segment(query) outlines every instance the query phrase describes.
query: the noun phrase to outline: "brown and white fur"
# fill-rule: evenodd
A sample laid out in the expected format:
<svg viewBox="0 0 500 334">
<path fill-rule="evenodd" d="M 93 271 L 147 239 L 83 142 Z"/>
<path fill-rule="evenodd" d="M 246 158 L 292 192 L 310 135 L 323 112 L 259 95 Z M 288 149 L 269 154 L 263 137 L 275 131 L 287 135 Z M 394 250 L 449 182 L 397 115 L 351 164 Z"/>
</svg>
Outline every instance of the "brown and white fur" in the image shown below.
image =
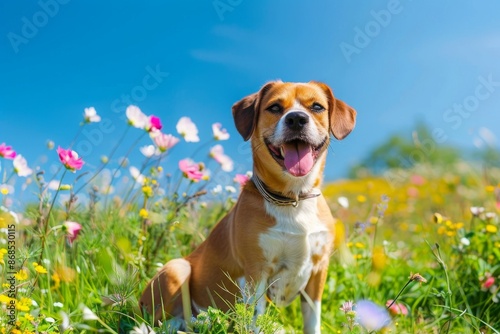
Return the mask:
<svg viewBox="0 0 500 334">
<path fill-rule="evenodd" d="M 278 306 L 288 305 L 301 294 L 304 333 L 320 333 L 321 309 L 321 299 L 335 236 L 335 221 L 320 190 L 327 151 L 330 141 L 330 133 L 339 140 L 347 136 L 355 126 L 356 111 L 336 98 L 328 86 L 320 82 L 298 83 L 287 83 L 276 81 L 265 84 L 260 91 L 244 98 L 232 107 L 236 128 L 245 140 L 251 140 L 254 176 L 260 179 L 268 191 L 285 197 L 294 198 L 304 194 L 319 193 L 319 196 L 299 200 L 297 206 L 280 206 L 265 200 L 252 181 L 245 185 L 233 209 L 218 223 L 205 241 L 184 259 L 176 259 L 167 263 L 147 285 L 140 300 L 140 306 L 143 311 L 154 315 L 155 321 L 168 317 L 186 317 L 212 305 L 226 312 L 243 290 L 233 283 L 250 284 L 256 304 L 256 317 L 265 312 L 266 296 Z M 190 305 L 183 304 L 183 300 L 190 300 Z"/>
</svg>

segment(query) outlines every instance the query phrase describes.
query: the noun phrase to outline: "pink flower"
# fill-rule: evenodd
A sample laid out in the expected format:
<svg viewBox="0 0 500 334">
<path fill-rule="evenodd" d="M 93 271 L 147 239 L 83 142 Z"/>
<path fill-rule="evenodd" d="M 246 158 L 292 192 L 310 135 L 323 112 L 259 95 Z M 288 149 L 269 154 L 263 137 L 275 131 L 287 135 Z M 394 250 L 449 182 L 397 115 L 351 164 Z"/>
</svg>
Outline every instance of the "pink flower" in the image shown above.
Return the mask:
<svg viewBox="0 0 500 334">
<path fill-rule="evenodd" d="M 495 282 L 495 278 L 491 276 L 490 276 L 482 283 L 481 288 L 484 290 L 488 290 Z"/>
<path fill-rule="evenodd" d="M 419 190 L 415 187 L 409 187 L 407 190 L 407 194 L 409 197 L 413 197 L 414 198 L 418 197 L 419 193 Z"/>
<path fill-rule="evenodd" d="M 13 159 L 16 157 L 16 153 L 12 148 L 11 146 L 7 146 L 5 143 L 1 143 L 0 146 L 0 157 L 2 157 L 8 159 Z"/>
<path fill-rule="evenodd" d="M 210 153 L 209 155 L 220 164 L 223 171 L 230 172 L 233 170 L 233 162 L 230 157 L 224 154 L 224 150 L 222 146 L 220 145 L 215 145 L 215 146 L 211 148 Z"/>
<path fill-rule="evenodd" d="M 151 132 L 153 132 L 158 131 L 162 129 L 162 125 L 159 117 L 152 115 L 148 117 L 148 123 L 146 127 L 145 126 L 146 131 Z"/>
<path fill-rule="evenodd" d="M 406 306 L 404 304 L 396 302 L 389 307 L 388 310 L 391 315 L 400 315 L 407 316 L 408 314 L 408 310 Z M 387 308 L 393 301 L 392 299 L 387 301 L 386 306 Z"/>
<path fill-rule="evenodd" d="M 226 140 L 230 138 L 230 136 L 226 129 L 222 129 L 222 127 L 221 123 L 214 123 L 212 126 L 213 133 L 215 141 L 216 140 Z"/>
<path fill-rule="evenodd" d="M 68 221 L 66 221 L 63 225 L 67 233 L 67 238 L 69 243 L 72 244 L 74 240 L 76 240 L 77 237 L 82 227 L 79 223 Z"/>
<path fill-rule="evenodd" d="M 197 127 L 196 126 L 191 120 L 189 117 L 182 117 L 178 122 L 176 126 L 176 129 L 179 134 L 184 138 L 186 142 L 199 142 L 198 131 Z"/>
<path fill-rule="evenodd" d="M 179 139 L 170 134 L 166 134 L 160 133 L 160 134 L 154 137 L 153 140 L 156 145 L 161 152 L 164 152 L 176 145 L 179 141 Z"/>
<path fill-rule="evenodd" d="M 344 302 L 340 308 L 340 310 L 344 312 L 345 313 L 351 312 L 353 308 L 354 304 L 353 301 L 346 301 L 348 302 Z"/>
<path fill-rule="evenodd" d="M 77 153 L 76 152 L 69 149 L 66 150 L 60 147 L 58 147 L 57 151 L 60 160 L 66 168 L 72 172 L 74 172 L 81 169 L 84 163 L 82 159 L 83 158 L 79 158 Z"/>
<path fill-rule="evenodd" d="M 241 186 L 239 187 L 243 187 L 250 179 L 250 177 L 247 172 L 247 174 L 236 174 L 233 180 Z"/>
<path fill-rule="evenodd" d="M 418 175 L 412 175 L 410 179 L 411 183 L 418 186 L 423 185 L 425 183 L 425 179 L 422 176 Z"/>
<path fill-rule="evenodd" d="M 179 162 L 179 167 L 185 177 L 192 181 L 197 182 L 201 180 L 205 175 L 203 172 L 204 167 L 203 164 L 197 163 L 196 163 L 192 160 L 188 158 L 187 158 L 180 161 Z"/>
</svg>

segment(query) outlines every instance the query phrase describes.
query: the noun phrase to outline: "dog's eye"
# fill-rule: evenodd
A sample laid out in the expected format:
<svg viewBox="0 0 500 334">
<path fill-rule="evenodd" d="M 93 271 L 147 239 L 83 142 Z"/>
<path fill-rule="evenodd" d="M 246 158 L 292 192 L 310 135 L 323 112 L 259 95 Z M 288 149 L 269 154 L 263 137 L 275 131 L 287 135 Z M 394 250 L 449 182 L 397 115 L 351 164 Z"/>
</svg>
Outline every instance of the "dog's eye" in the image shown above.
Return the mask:
<svg viewBox="0 0 500 334">
<path fill-rule="evenodd" d="M 276 103 L 274 104 L 273 104 L 266 109 L 267 110 L 273 113 L 281 113 L 283 111 L 283 107 L 280 104 Z"/>
<path fill-rule="evenodd" d="M 320 112 L 326 109 L 321 105 L 318 103 L 313 103 L 313 104 L 310 108 L 311 110 L 316 112 Z"/>
</svg>

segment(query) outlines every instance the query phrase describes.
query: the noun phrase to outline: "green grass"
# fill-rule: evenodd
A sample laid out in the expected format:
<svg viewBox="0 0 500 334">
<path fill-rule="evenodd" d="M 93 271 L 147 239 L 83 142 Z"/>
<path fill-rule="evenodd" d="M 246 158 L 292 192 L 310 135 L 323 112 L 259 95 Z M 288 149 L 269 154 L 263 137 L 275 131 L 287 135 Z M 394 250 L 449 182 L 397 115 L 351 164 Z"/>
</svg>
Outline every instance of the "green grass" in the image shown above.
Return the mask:
<svg viewBox="0 0 500 334">
<path fill-rule="evenodd" d="M 389 172 L 398 174 L 397 182 L 390 176 L 341 181 L 326 185 L 324 190 L 333 212 L 346 234 L 346 239 L 338 238 L 341 248 L 332 255 L 322 306 L 322 333 L 367 333 L 359 324 L 349 329 L 347 316 L 340 308 L 344 302 L 367 299 L 384 306 L 389 299 L 394 299 L 407 283 L 397 302 L 405 305 L 409 311 L 407 315 L 395 315 L 384 332 L 401 333 L 500 333 L 500 309 L 498 283 L 500 276 L 500 241 L 498 217 L 500 171 L 494 168 L 482 174 L 476 169 L 457 166 L 455 170 L 418 166 L 411 170 Z M 38 203 L 27 206 L 24 212 L 15 213 L 18 223 L 4 207 L 0 213 L 0 239 L 8 240 L 8 225 L 14 224 L 16 231 L 16 318 L 16 326 L 9 326 L 7 312 L 0 312 L 0 328 L 10 333 L 60 332 L 89 333 L 97 332 L 126 333 L 135 327 L 150 326 L 157 332 L 167 331 L 168 322 L 161 329 L 142 317 L 137 306 L 137 299 L 145 285 L 159 267 L 170 259 L 185 256 L 204 240 L 213 226 L 233 205 L 235 195 L 223 192 L 218 199 L 205 202 L 203 183 L 191 184 L 186 180 L 165 196 L 158 195 L 158 190 L 166 180 L 159 170 L 152 168 L 144 187 L 131 191 L 133 201 L 123 202 L 123 198 L 115 198 L 106 202 L 100 192 L 95 192 L 88 203 L 75 202 L 65 207 L 55 205 L 52 209 L 48 194 Z M 252 305 L 238 304 L 227 314 L 211 309 L 199 316 L 194 325 L 198 331 L 208 333 L 249 332 L 253 312 Z M 270 333 L 280 328 L 288 333 L 301 331 L 300 301 L 296 301 L 286 308 L 268 307 L 268 312 L 259 320 L 263 331 Z M 2 307 L 9 305 L 9 286 L 8 253 L 4 251 L 0 280 L 3 285 Z M 84 228 L 71 245 L 68 241 L 64 221 L 77 221 Z M 426 279 L 427 283 L 409 282 L 410 273 L 418 273 Z M 485 211 L 477 216 L 471 215 L 471 206 L 485 207 Z M 342 196 L 349 200 L 349 208 L 342 207 L 337 200 Z M 496 281 L 487 289 L 482 286 L 490 276 Z"/>
</svg>

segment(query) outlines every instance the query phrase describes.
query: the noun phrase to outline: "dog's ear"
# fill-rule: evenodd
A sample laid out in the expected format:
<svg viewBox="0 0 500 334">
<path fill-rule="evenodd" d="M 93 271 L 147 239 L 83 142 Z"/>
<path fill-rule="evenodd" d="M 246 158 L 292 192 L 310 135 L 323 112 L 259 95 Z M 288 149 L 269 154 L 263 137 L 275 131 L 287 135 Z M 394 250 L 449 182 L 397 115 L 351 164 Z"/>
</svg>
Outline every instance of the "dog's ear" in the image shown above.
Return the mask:
<svg viewBox="0 0 500 334">
<path fill-rule="evenodd" d="M 351 107 L 344 102 L 340 100 L 335 98 L 329 86 L 323 83 L 319 82 L 312 82 L 321 87 L 327 96 L 329 101 L 329 110 L 330 130 L 333 135 L 336 139 L 340 140 L 346 137 L 353 129 L 355 125 L 356 121 L 356 111 Z"/>
<path fill-rule="evenodd" d="M 232 106 L 232 111 L 235 124 L 238 131 L 245 141 L 250 139 L 254 131 L 255 127 L 257 123 L 259 108 L 261 99 L 265 94 L 276 82 L 269 82 L 262 87 L 259 92 L 249 95 L 237 102 Z"/>
</svg>

